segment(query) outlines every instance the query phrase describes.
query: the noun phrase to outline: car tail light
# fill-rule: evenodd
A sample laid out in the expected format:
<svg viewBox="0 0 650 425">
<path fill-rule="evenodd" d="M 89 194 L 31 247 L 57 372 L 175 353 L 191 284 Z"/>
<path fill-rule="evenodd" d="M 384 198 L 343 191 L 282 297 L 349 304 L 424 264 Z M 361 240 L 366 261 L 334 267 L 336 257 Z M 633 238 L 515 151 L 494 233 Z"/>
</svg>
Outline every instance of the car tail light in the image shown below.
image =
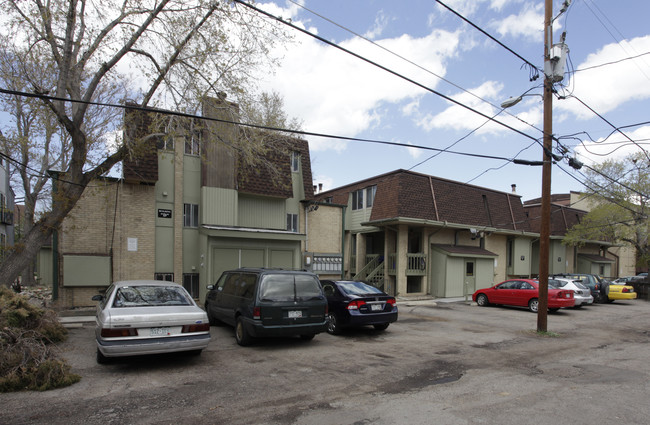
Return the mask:
<svg viewBox="0 0 650 425">
<path fill-rule="evenodd" d="M 182 328 L 182 333 L 200 332 L 209 331 L 210 327 L 209 323 L 200 323 L 202 324 L 198 324 L 184 325 Z"/>
<path fill-rule="evenodd" d="M 347 307 L 348 310 L 357 310 L 362 306 L 366 304 L 365 301 L 358 300 L 354 300 L 350 302 Z"/>
<path fill-rule="evenodd" d="M 390 298 L 386 300 L 386 303 L 390 305 L 392 307 L 394 307 L 396 303 L 396 302 L 395 298 Z"/>
<path fill-rule="evenodd" d="M 624 287 L 621 292 L 626 293 L 632 292 L 628 289 L 630 288 L 626 288 Z"/>
<path fill-rule="evenodd" d="M 115 337 L 119 337 L 138 336 L 137 329 L 133 328 L 120 328 L 116 329 L 112 328 L 102 328 L 100 333 L 102 337 L 110 338 Z"/>
<path fill-rule="evenodd" d="M 261 309 L 258 305 L 258 307 L 254 307 L 253 312 L 253 319 L 260 319 L 261 317 Z"/>
</svg>

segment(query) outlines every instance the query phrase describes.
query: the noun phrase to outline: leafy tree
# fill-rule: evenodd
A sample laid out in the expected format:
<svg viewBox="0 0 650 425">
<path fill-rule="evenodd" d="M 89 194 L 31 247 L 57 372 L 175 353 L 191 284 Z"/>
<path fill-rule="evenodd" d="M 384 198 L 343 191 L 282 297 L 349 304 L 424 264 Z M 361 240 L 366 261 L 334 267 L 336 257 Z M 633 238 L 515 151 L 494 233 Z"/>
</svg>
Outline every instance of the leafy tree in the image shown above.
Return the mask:
<svg viewBox="0 0 650 425">
<path fill-rule="evenodd" d="M 61 172 L 51 206 L 25 235 L 21 243 L 0 266 L 0 282 L 8 286 L 33 259 L 41 247 L 78 201 L 90 181 L 104 174 L 128 155 L 136 155 L 143 150 L 137 144 L 151 143 L 150 136 L 128 144 L 116 137 L 110 150 L 106 139 L 111 129 L 117 133 L 120 129 L 113 119 L 97 126 L 93 121 L 107 116 L 107 109 L 95 103 L 125 103 L 126 99 L 140 107 L 161 107 L 196 114 L 205 98 L 224 91 L 242 97 L 251 85 L 253 70 L 260 66 L 272 66 L 275 62 L 269 52 L 274 44 L 288 39 L 279 24 L 265 20 L 227 0 L 105 0 L 100 3 L 88 0 L 67 0 L 48 2 L 37 0 L 2 0 L 0 9 L 4 19 L 0 32 L 3 42 L 3 56 L 20 69 L 14 86 L 35 94 L 40 102 L 29 106 L 40 112 L 37 119 L 40 134 L 29 133 L 29 143 L 47 143 L 45 124 L 54 122 L 60 127 L 52 129 L 52 137 L 56 139 L 60 150 L 49 148 L 45 155 L 61 155 Z M 247 151 L 242 161 L 253 161 L 256 153 Z M 11 138 L 17 141 L 27 135 L 16 133 Z M 27 164 L 22 159 L 14 158 L 18 162 Z M 69 150 L 61 148 L 67 142 Z"/>
<path fill-rule="evenodd" d="M 593 206 L 581 222 L 570 230 L 563 243 L 581 246 L 585 240 L 596 240 L 628 244 L 636 249 L 638 266 L 646 266 L 650 265 L 650 246 L 649 242 L 650 228 L 648 219 L 650 192 L 650 178 L 649 167 L 646 156 L 642 153 L 629 155 L 621 160 L 608 160 L 587 170 L 586 175 L 588 179 L 585 185 L 586 189 L 584 199 Z"/>
</svg>

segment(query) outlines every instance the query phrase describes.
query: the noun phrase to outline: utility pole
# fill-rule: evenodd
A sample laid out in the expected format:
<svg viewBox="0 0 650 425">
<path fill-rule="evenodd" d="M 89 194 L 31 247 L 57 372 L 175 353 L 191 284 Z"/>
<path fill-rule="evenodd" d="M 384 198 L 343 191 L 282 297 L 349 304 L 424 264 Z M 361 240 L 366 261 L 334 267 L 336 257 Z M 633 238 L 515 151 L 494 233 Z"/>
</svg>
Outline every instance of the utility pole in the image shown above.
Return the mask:
<svg viewBox="0 0 650 425">
<path fill-rule="evenodd" d="M 539 292 L 537 320 L 537 332 L 547 332 L 549 262 L 550 240 L 551 196 L 552 144 L 552 112 L 553 76 L 545 75 L 543 97 L 543 156 L 542 179 L 541 217 L 540 240 L 539 279 Z M 545 0 L 544 62 L 550 61 L 552 45 L 552 0 Z"/>
</svg>

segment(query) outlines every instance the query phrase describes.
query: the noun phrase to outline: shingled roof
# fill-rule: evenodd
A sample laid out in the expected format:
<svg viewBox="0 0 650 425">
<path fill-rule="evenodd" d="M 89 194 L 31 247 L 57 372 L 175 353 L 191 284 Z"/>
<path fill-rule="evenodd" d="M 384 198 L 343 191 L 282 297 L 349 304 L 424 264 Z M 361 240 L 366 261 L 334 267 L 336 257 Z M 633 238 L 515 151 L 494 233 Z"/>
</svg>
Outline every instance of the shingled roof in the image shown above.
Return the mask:
<svg viewBox="0 0 650 425">
<path fill-rule="evenodd" d="M 402 218 L 418 219 L 480 227 L 488 227 L 507 230 L 530 231 L 529 224 L 519 195 L 506 192 L 502 192 L 405 170 L 399 170 L 318 194 L 317 199 L 322 200 L 331 197 L 333 203 L 348 204 L 348 193 L 374 185 L 377 186 L 370 222 Z"/>
<path fill-rule="evenodd" d="M 286 198 L 293 197 L 291 163 L 291 151 L 299 152 L 301 157 L 301 166 L 304 188 L 305 200 L 312 200 L 314 196 L 312 181 L 311 165 L 308 141 L 300 139 L 287 137 L 273 137 L 266 141 L 268 149 L 265 155 L 269 165 L 273 167 L 275 172 L 265 167 L 239 167 L 238 178 L 238 184 L 239 192 L 243 193 Z"/>
<path fill-rule="evenodd" d="M 551 208 L 550 234 L 554 236 L 565 236 L 569 229 L 579 222 L 588 213 L 583 210 L 568 207 L 560 204 L 552 203 Z M 531 231 L 539 233 L 541 228 L 541 204 L 534 204 L 530 205 L 526 204 L 524 208 L 528 215 Z"/>
</svg>

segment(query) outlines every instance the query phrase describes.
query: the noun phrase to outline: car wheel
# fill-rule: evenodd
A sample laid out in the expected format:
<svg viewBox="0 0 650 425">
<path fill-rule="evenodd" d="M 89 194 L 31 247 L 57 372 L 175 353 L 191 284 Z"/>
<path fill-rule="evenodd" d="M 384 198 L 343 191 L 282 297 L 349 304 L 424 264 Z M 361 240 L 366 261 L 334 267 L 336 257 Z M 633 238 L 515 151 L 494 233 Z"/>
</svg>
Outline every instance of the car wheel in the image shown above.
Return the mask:
<svg viewBox="0 0 650 425">
<path fill-rule="evenodd" d="M 333 313 L 329 313 L 327 317 L 327 331 L 329 334 L 336 335 L 340 334 L 341 332 L 336 315 Z"/>
<path fill-rule="evenodd" d="M 579 309 L 583 307 L 583 304 L 578 304 L 580 305 L 575 305 L 574 307 L 575 309 Z"/>
<path fill-rule="evenodd" d="M 539 303 L 537 298 L 534 298 L 530 300 L 528 304 L 528 307 L 531 312 L 536 313 L 538 312 L 538 309 Z"/>
<path fill-rule="evenodd" d="M 384 323 L 382 324 L 375 324 L 374 327 L 377 330 L 382 331 L 388 328 L 390 323 Z"/>
<path fill-rule="evenodd" d="M 478 294 L 476 300 L 478 306 L 488 306 L 489 304 L 489 302 L 487 296 L 484 294 Z"/>
<path fill-rule="evenodd" d="M 241 317 L 236 318 L 235 333 L 236 342 L 241 346 L 245 346 L 249 345 L 252 341 L 251 337 L 246 330 Z"/>
<path fill-rule="evenodd" d="M 304 334 L 299 336 L 301 340 L 309 341 L 315 338 L 315 334 Z"/>
<path fill-rule="evenodd" d="M 106 364 L 110 363 L 110 358 L 107 357 L 102 354 L 99 349 L 97 349 L 96 354 L 96 360 L 98 364 Z"/>
</svg>

